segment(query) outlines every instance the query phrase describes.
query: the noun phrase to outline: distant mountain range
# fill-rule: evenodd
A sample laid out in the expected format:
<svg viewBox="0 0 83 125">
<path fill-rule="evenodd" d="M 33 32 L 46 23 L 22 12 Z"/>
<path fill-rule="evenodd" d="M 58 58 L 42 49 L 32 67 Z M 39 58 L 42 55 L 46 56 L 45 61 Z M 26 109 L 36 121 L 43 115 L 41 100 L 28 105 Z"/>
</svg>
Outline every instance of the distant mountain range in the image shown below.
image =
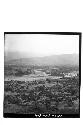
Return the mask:
<svg viewBox="0 0 83 125">
<path fill-rule="evenodd" d="M 20 54 L 16 53 L 18 54 L 12 53 L 14 54 L 11 53 L 8 55 L 5 54 L 5 64 L 20 65 L 54 65 L 58 66 L 71 65 L 78 66 L 79 64 L 79 55 L 77 54 L 68 54 L 56 55 L 41 57 L 34 57 L 28 58 L 26 54 Z"/>
</svg>

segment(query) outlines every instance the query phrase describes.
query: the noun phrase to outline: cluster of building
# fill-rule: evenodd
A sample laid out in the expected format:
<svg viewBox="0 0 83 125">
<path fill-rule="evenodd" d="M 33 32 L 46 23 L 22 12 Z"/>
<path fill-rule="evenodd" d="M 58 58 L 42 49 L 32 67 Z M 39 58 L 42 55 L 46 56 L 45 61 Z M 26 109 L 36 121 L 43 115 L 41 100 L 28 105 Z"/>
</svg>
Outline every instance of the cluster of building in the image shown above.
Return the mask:
<svg viewBox="0 0 83 125">
<path fill-rule="evenodd" d="M 79 72 L 77 71 L 72 71 L 74 72 L 64 73 L 64 77 L 74 77 L 78 76 Z"/>
</svg>

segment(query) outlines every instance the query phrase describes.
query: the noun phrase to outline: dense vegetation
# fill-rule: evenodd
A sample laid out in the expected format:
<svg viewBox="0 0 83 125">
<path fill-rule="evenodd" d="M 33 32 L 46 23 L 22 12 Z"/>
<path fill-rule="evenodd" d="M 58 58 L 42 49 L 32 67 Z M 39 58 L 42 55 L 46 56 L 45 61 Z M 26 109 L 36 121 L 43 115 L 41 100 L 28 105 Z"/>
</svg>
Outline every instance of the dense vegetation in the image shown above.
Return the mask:
<svg viewBox="0 0 83 125">
<path fill-rule="evenodd" d="M 53 113 L 58 114 L 62 113 L 67 114 L 69 113 L 70 115 L 71 113 L 75 114 L 79 112 L 79 76 L 71 78 L 55 79 L 50 79 L 34 81 L 26 81 L 28 82 L 22 81 L 12 81 L 14 80 L 9 81 L 5 81 L 4 90 L 5 90 L 4 97 L 4 112 L 7 113 L 26 113 L 30 114 L 37 113 Z"/>
</svg>

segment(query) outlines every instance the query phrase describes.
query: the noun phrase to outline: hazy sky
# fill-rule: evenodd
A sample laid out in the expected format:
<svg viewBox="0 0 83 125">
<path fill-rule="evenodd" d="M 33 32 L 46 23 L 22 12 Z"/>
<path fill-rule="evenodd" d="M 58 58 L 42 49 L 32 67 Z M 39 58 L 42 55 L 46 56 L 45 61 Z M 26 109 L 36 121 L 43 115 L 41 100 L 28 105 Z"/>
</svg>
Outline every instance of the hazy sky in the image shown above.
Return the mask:
<svg viewBox="0 0 83 125">
<path fill-rule="evenodd" d="M 54 35 L 38 34 L 6 34 L 5 39 L 5 50 L 6 54 L 8 52 L 22 52 L 27 53 L 31 56 L 46 56 L 53 55 L 62 54 L 66 54 L 79 53 L 79 36 L 77 35 Z"/>
</svg>

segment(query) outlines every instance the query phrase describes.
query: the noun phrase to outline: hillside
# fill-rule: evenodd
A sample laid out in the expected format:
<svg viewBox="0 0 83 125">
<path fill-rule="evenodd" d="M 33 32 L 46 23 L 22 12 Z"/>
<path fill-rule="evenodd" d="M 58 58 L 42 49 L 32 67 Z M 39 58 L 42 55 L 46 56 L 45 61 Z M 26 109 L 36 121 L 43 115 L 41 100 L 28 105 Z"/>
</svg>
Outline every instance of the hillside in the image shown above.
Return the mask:
<svg viewBox="0 0 83 125">
<path fill-rule="evenodd" d="M 26 58 L 21 58 L 16 55 L 16 58 L 17 59 L 12 59 L 15 58 L 15 54 L 13 58 L 13 54 L 12 57 L 11 61 L 6 55 L 5 58 L 5 64 L 20 65 L 56 65 L 56 66 L 71 65 L 78 66 L 79 64 L 79 55 L 77 54 L 64 54 L 60 55 L 55 55 L 42 57 L 38 57 Z"/>
</svg>

